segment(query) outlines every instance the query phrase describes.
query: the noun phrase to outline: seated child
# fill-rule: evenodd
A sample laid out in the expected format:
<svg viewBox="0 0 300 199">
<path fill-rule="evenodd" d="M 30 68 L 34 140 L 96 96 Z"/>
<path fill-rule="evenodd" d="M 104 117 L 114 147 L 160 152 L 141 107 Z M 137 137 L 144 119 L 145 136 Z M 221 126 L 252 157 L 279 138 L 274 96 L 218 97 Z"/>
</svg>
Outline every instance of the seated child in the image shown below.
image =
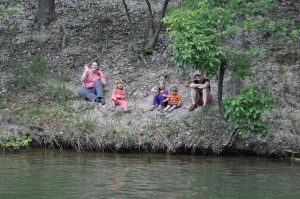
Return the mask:
<svg viewBox="0 0 300 199">
<path fill-rule="evenodd" d="M 159 80 L 159 85 L 151 89 L 151 92 L 156 93 L 153 98 L 153 102 L 151 107 L 150 110 L 151 111 L 156 110 L 154 109 L 158 107 L 158 110 L 160 110 L 167 105 L 163 102 L 166 98 L 169 93 L 169 92 L 165 87 L 165 81 L 163 80 Z"/>
<path fill-rule="evenodd" d="M 178 88 L 176 86 L 172 86 L 171 90 L 170 88 L 170 93 L 164 101 L 164 102 L 168 102 L 168 103 L 167 107 L 163 110 L 162 111 L 162 112 L 167 111 L 165 112 L 170 112 L 174 110 L 176 108 L 180 107 L 181 105 L 181 98 L 179 94 L 178 93 Z"/>
<path fill-rule="evenodd" d="M 113 91 L 111 99 L 113 105 L 111 110 L 114 111 L 116 110 L 116 106 L 118 106 L 118 105 L 122 108 L 124 113 L 129 113 L 132 111 L 128 109 L 128 107 L 126 101 L 125 102 L 126 95 L 123 84 L 122 80 L 117 80 L 115 84 L 116 84 L 116 88 Z"/>
</svg>

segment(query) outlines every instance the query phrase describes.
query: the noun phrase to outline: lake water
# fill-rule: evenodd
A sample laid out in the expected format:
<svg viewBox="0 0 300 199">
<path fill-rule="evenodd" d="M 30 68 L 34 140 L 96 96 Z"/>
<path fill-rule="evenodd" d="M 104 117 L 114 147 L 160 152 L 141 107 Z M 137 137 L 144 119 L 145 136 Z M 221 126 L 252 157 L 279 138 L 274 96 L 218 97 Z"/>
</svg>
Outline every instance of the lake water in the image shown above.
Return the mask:
<svg viewBox="0 0 300 199">
<path fill-rule="evenodd" d="M 275 199 L 300 199 L 300 164 L 284 161 L 250 157 L 229 157 L 179 156 L 135 154 L 91 153 L 93 152 L 78 153 L 73 151 L 45 150 L 41 149 L 28 152 L 0 153 L 0 199 L 73 199 L 106 198 L 171 198 L 224 199 L 258 199 L 262 198 Z"/>
</svg>

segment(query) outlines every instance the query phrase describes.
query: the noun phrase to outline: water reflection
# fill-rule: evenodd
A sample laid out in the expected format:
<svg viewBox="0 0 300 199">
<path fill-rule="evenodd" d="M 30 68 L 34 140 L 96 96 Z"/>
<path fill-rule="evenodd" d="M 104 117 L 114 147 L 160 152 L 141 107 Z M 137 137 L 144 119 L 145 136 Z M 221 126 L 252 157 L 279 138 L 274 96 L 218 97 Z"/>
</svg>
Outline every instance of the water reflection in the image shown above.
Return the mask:
<svg viewBox="0 0 300 199">
<path fill-rule="evenodd" d="M 91 198 L 199 198 L 227 199 L 242 198 L 281 198 L 292 199 L 300 197 L 300 192 L 298 188 L 300 183 L 300 164 L 290 164 L 286 162 L 256 158 L 179 156 L 127 154 L 76 153 L 72 151 L 36 150 L 31 152 L 21 153 L 7 153 L 0 155 L 0 199 L 21 198 L 39 199 L 44 198 L 76 198 L 80 199 Z"/>
</svg>

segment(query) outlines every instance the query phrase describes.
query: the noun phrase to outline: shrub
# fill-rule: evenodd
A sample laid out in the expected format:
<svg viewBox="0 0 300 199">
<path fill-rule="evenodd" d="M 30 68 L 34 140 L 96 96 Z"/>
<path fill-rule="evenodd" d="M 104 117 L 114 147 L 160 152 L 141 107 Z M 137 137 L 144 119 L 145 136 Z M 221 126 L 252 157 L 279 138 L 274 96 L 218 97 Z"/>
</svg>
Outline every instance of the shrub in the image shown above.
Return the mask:
<svg viewBox="0 0 300 199">
<path fill-rule="evenodd" d="M 260 92 L 256 86 L 253 86 L 243 89 L 239 95 L 232 97 L 226 99 L 222 101 L 222 106 L 224 110 L 224 114 L 225 118 L 230 120 L 233 122 L 234 128 L 238 130 L 239 134 L 244 137 L 248 136 L 253 133 L 258 134 L 266 135 L 268 133 L 270 125 L 265 121 L 263 121 L 261 117 L 264 112 L 273 108 L 276 104 L 275 99 L 267 92 Z"/>
<path fill-rule="evenodd" d="M 19 133 L 17 134 L 10 133 L 6 134 L 0 134 L 0 148 L 10 148 L 17 149 L 28 146 L 32 140 L 30 137 Z"/>
</svg>

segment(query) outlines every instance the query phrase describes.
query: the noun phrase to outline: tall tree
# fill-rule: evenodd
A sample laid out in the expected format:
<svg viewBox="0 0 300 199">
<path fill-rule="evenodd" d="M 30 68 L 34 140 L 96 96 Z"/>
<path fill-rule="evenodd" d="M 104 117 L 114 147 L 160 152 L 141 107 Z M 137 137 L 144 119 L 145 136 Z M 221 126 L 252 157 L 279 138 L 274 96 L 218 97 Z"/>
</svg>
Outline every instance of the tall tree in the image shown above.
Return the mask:
<svg viewBox="0 0 300 199">
<path fill-rule="evenodd" d="M 240 31 L 236 33 L 234 37 L 235 47 L 237 50 L 244 49 L 245 49 L 246 45 L 245 39 L 245 35 L 244 32 Z M 232 95 L 234 96 L 238 95 L 240 90 L 242 86 L 241 84 L 242 84 L 241 80 L 237 79 L 234 74 L 235 71 L 233 71 L 232 80 Z M 240 30 L 243 28 L 241 26 L 245 19 L 245 14 L 243 14 L 241 15 L 236 17 L 235 22 L 235 24 L 239 31 Z"/>
<path fill-rule="evenodd" d="M 38 3 L 38 12 L 35 18 L 35 23 L 38 27 L 43 26 L 47 26 L 52 22 L 56 20 L 55 4 L 55 0 L 39 0 Z"/>
<path fill-rule="evenodd" d="M 161 11 L 160 16 L 159 22 L 154 34 L 151 39 L 148 45 L 148 48 L 153 49 L 155 46 L 159 36 L 162 26 L 162 21 L 165 16 L 168 6 L 169 0 L 165 0 Z"/>
<path fill-rule="evenodd" d="M 132 35 L 136 34 L 135 33 L 135 31 L 133 23 L 130 16 L 129 11 L 127 4 L 125 0 L 122 0 L 122 1 L 126 15 L 127 18 L 131 29 Z"/>
<path fill-rule="evenodd" d="M 274 24 L 265 22 L 262 18 L 263 15 L 256 17 L 260 12 L 265 12 L 274 6 L 274 0 L 187 0 L 171 11 L 164 20 L 167 25 L 172 41 L 170 47 L 174 52 L 173 59 L 179 67 L 193 66 L 197 68 L 207 75 L 212 75 L 216 76 L 224 74 L 226 68 L 234 78 L 236 80 L 240 80 L 251 74 L 250 69 L 250 58 L 264 56 L 263 50 L 257 49 L 246 49 L 244 32 L 250 29 L 257 29 L 261 23 L 265 23 L 269 26 Z M 229 46 L 226 49 L 222 47 L 222 39 L 235 41 L 235 45 Z M 221 97 L 221 88 L 219 88 L 219 97 Z M 223 77 L 219 77 L 219 80 L 223 81 Z M 219 82 L 219 86 L 224 85 Z"/>
<path fill-rule="evenodd" d="M 153 15 L 151 3 L 150 4 L 149 0 L 145 0 L 145 1 L 147 5 L 149 16 L 148 22 L 149 40 L 149 42 L 152 37 L 153 37 L 154 33 L 154 17 Z"/>
</svg>

